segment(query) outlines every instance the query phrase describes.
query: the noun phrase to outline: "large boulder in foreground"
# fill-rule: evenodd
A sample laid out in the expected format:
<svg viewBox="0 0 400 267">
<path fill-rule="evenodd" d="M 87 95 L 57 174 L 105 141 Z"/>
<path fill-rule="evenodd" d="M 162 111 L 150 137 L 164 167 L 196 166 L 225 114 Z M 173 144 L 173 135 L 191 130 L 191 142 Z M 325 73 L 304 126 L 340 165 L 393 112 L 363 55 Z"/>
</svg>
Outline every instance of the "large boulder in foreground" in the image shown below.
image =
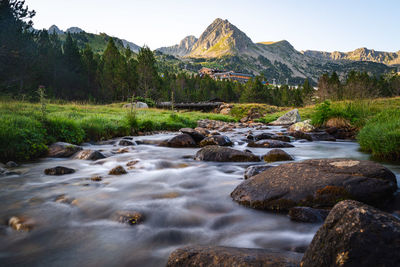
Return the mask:
<svg viewBox="0 0 400 267">
<path fill-rule="evenodd" d="M 290 125 L 301 121 L 301 118 L 298 109 L 295 109 L 288 112 L 282 116 L 277 119 L 277 120 L 270 123 L 272 125 Z"/>
<path fill-rule="evenodd" d="M 69 157 L 81 150 L 82 150 L 82 147 L 74 145 L 69 143 L 62 142 L 58 142 L 51 145 L 50 146 L 48 150 L 48 156 L 51 157 L 61 158 L 65 157 Z"/>
<path fill-rule="evenodd" d="M 294 147 L 292 144 L 285 142 L 277 140 L 272 140 L 266 139 L 268 140 L 262 140 L 254 142 L 250 142 L 248 143 L 248 147 L 267 148 L 287 148 Z"/>
<path fill-rule="evenodd" d="M 190 247 L 186 247 L 178 249 L 172 252 L 168 260 L 167 267 L 196 266 L 206 266 L 211 267 L 230 266 L 251 267 L 249 266 L 272 267 L 293 267 L 298 266 L 301 259 L 301 254 L 293 252 L 282 252 L 272 251 L 265 249 L 258 249 L 238 248 L 214 246 L 194 246 Z"/>
<path fill-rule="evenodd" d="M 195 158 L 197 160 L 207 161 L 228 162 L 259 162 L 260 158 L 252 153 L 247 151 L 241 151 L 230 148 L 217 146 L 207 146 L 197 151 Z"/>
<path fill-rule="evenodd" d="M 372 207 L 356 201 L 347 200 L 339 203 L 332 209 L 322 227 L 319 229 L 305 253 L 301 263 L 301 267 L 339 266 L 348 267 L 369 266 L 373 267 L 378 266 L 400 266 L 400 220 L 390 214 L 384 212 Z"/>
<path fill-rule="evenodd" d="M 388 169 L 380 164 L 369 161 L 362 161 L 347 159 L 314 159 L 301 162 L 283 164 L 269 169 L 248 180 L 243 182 L 231 193 L 231 197 L 240 204 L 258 209 L 271 210 L 287 210 L 295 206 L 324 207 L 331 207 L 341 200 L 349 199 L 353 199 L 374 205 L 382 205 L 392 198 L 397 189 L 397 184 L 395 175 Z"/>
<path fill-rule="evenodd" d="M 233 144 L 231 140 L 226 136 L 222 135 L 215 135 L 206 138 L 201 141 L 199 145 L 202 147 L 213 145 L 224 146 L 232 146 Z"/>
</svg>

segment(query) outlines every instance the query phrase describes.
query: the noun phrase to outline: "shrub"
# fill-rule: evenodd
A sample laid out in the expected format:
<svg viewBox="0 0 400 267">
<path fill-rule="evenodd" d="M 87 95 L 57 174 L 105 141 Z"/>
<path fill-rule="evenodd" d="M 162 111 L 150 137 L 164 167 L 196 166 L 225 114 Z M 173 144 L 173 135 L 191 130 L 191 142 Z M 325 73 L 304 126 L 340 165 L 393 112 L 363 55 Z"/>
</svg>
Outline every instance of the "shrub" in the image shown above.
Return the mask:
<svg viewBox="0 0 400 267">
<path fill-rule="evenodd" d="M 328 101 L 324 101 L 324 102 L 316 106 L 315 111 L 315 112 L 312 117 L 312 124 L 317 125 L 315 126 L 320 126 L 324 125 L 327 120 L 332 116 L 331 113 L 332 112 L 331 107 L 331 103 Z"/>
<path fill-rule="evenodd" d="M 85 132 L 75 120 L 63 117 L 52 116 L 52 117 L 46 119 L 45 124 L 49 138 L 50 143 L 59 141 L 66 142 L 74 144 L 79 144 L 83 142 L 85 138 Z"/>
</svg>

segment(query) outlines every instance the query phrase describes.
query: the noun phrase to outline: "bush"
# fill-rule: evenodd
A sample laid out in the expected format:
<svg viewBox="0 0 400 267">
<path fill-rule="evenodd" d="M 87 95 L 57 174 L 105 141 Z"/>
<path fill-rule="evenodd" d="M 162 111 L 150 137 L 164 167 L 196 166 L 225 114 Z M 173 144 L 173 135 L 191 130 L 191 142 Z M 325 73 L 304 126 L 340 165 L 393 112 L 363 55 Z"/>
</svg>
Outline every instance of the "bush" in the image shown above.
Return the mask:
<svg viewBox="0 0 400 267">
<path fill-rule="evenodd" d="M 75 144 L 79 144 L 83 142 L 85 138 L 85 132 L 75 120 L 63 117 L 56 117 L 52 116 L 45 121 L 45 124 L 49 138 L 49 143 L 51 143 L 60 141 Z"/>
<path fill-rule="evenodd" d="M 388 160 L 400 160 L 400 110 L 396 109 L 389 109 L 391 110 L 386 110 L 380 113 L 374 118 L 369 120 L 364 127 L 360 132 L 357 137 L 362 150 L 367 152 L 371 152 L 376 158 Z"/>
<path fill-rule="evenodd" d="M 316 106 L 315 111 L 315 112 L 312 117 L 312 124 L 317 126 L 321 126 L 325 124 L 328 119 L 332 116 L 331 103 L 328 101 L 324 101 L 324 102 Z"/>
<path fill-rule="evenodd" d="M 0 160 L 4 162 L 12 160 L 19 161 L 23 161 L 40 156 L 47 151 L 46 140 L 46 132 L 41 123 L 34 119 L 23 116 L 2 114 L 0 118 L 0 145 Z"/>
</svg>

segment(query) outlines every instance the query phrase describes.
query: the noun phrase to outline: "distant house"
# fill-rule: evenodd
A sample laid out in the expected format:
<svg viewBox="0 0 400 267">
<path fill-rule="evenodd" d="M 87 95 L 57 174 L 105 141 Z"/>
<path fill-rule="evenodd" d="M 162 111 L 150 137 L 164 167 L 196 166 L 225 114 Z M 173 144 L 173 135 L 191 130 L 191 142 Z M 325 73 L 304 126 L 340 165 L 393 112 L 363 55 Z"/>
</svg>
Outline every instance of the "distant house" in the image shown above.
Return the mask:
<svg viewBox="0 0 400 267">
<path fill-rule="evenodd" d="M 199 72 L 200 77 L 208 76 L 216 80 L 224 80 L 235 81 L 243 83 L 245 83 L 249 80 L 255 76 L 248 74 L 238 73 L 231 71 L 223 71 L 215 69 L 203 67 Z"/>
</svg>

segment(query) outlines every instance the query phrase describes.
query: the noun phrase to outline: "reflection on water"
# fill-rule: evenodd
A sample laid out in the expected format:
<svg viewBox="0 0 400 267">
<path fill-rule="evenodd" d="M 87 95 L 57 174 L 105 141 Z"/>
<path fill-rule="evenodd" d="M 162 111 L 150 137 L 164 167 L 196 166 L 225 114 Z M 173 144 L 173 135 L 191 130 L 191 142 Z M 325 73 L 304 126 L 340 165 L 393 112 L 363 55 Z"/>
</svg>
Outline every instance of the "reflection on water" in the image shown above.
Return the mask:
<svg viewBox="0 0 400 267">
<path fill-rule="evenodd" d="M 178 149 L 141 145 L 133 147 L 128 153 L 113 155 L 107 159 L 96 162 L 66 159 L 44 159 L 38 162 L 21 166 L 25 174 L 0 178 L 0 217 L 4 224 L 9 217 L 16 215 L 34 219 L 35 229 L 30 233 L 16 232 L 4 226 L 0 226 L 0 265 L 105 266 L 121 266 L 130 264 L 136 266 L 164 266 L 171 251 L 184 245 L 199 244 L 304 251 L 320 225 L 291 222 L 285 215 L 258 211 L 242 207 L 231 201 L 230 193 L 242 181 L 245 168 L 252 164 L 246 163 L 218 163 L 193 161 L 188 155 L 193 156 L 198 149 Z M 314 158 L 343 158 L 368 159 L 368 155 L 358 152 L 358 144 L 350 142 L 307 142 L 295 141 L 295 148 L 283 149 L 299 160 Z M 121 210 L 139 212 L 145 216 L 145 223 L 133 226 L 125 225 L 112 220 L 114 213 Z M 76 173 L 59 177 L 43 175 L 43 170 L 58 165 L 77 169 Z M 108 176 L 108 171 L 118 165 L 125 166 L 131 160 L 139 160 L 126 176 Z M 111 145 L 89 146 L 110 155 L 117 147 Z M 245 135 L 233 132 L 228 134 L 235 142 L 243 139 Z M 270 149 L 250 148 L 254 153 L 261 155 L 267 153 Z M 172 134 L 148 136 L 146 139 L 165 139 Z M 400 171 L 399 166 L 391 165 L 391 169 L 398 175 Z M 91 181 L 92 176 L 102 176 L 102 181 Z M 247 149 L 246 144 L 234 146 L 238 149 Z M 280 131 L 278 126 L 268 131 Z"/>
</svg>

